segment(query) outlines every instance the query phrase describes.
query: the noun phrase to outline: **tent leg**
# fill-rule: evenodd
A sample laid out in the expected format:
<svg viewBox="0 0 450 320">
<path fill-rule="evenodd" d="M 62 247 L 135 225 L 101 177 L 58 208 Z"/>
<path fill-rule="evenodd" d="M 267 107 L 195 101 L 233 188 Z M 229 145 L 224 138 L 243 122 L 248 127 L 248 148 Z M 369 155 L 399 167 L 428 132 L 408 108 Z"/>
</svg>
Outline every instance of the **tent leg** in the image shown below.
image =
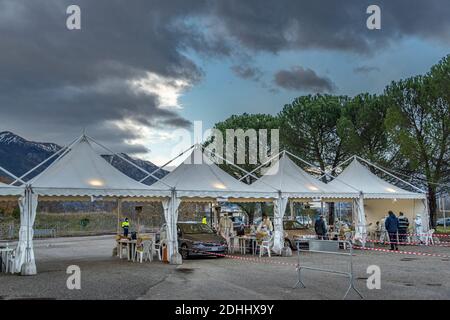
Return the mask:
<svg viewBox="0 0 450 320">
<path fill-rule="evenodd" d="M 32 239 L 30 239 L 30 230 L 32 227 L 30 222 L 31 220 L 32 209 L 33 207 L 31 194 L 31 190 L 27 190 L 26 192 L 26 196 L 27 200 L 26 199 L 27 215 L 26 217 L 27 221 L 27 238 L 26 240 L 27 244 L 25 254 L 25 262 L 22 266 L 21 271 L 21 275 L 29 276 L 32 275 L 36 275 L 37 273 L 35 261 L 31 261 L 31 247 Z"/>
</svg>

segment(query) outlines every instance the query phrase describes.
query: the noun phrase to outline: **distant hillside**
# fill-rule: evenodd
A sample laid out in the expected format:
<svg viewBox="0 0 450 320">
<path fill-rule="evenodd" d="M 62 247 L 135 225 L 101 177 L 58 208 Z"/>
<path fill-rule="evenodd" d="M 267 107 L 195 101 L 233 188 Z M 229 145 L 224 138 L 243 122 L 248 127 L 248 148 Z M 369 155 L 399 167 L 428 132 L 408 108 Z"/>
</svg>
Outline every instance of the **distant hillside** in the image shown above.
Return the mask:
<svg viewBox="0 0 450 320">
<path fill-rule="evenodd" d="M 113 158 L 111 155 L 102 155 L 103 158 L 109 162 L 120 171 L 134 179 L 139 181 L 148 175 L 115 155 Z M 133 158 L 123 153 L 120 155 L 150 173 L 158 169 L 158 166 L 149 161 Z M 161 169 L 154 174 L 155 177 L 161 178 L 165 176 L 169 172 L 165 170 Z M 156 181 L 156 178 L 150 177 L 142 182 L 149 185 Z M 112 157 L 112 162 L 110 161 Z"/>
<path fill-rule="evenodd" d="M 53 143 L 44 143 L 29 141 L 11 132 L 0 132 L 0 166 L 9 171 L 17 176 L 21 176 L 56 152 L 62 147 Z M 112 155 L 102 155 L 105 160 L 109 162 L 120 171 L 132 178 L 138 181 L 145 177 L 146 174 L 125 161 L 116 156 L 111 161 Z M 142 160 L 133 158 L 125 154 L 121 154 L 123 157 L 141 167 L 151 173 L 159 167 L 149 161 Z M 166 175 L 169 172 L 165 170 L 160 170 L 154 175 L 160 178 Z M 0 181 L 8 181 L 12 178 L 5 176 L 7 175 L 0 171 Z M 46 165 L 44 165 L 39 170 L 27 177 L 29 179 L 33 177 L 45 169 Z M 156 179 L 150 177 L 143 182 L 147 184 L 152 184 Z"/>
</svg>

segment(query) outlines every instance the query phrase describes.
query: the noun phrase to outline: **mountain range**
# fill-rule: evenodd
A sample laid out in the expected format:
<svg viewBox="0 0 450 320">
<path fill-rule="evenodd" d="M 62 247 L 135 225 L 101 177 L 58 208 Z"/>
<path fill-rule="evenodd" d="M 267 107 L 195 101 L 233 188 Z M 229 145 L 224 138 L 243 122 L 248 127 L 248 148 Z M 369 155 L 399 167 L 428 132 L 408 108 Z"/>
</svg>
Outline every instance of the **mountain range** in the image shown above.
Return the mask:
<svg viewBox="0 0 450 320">
<path fill-rule="evenodd" d="M 0 132 L 0 166 L 7 170 L 13 174 L 20 177 L 56 152 L 62 148 L 59 145 L 54 143 L 45 143 L 30 141 L 23 138 L 11 132 Z M 145 173 L 118 157 L 110 154 L 105 154 L 101 156 L 116 168 L 128 176 L 138 181 L 145 177 Z M 159 167 L 149 161 L 134 158 L 126 154 L 122 153 L 120 155 L 126 159 L 149 172 L 152 172 Z M 29 180 L 44 170 L 51 162 L 42 166 L 37 170 L 28 176 L 25 180 Z M 0 181 L 7 182 L 11 181 L 11 177 L 0 170 Z M 160 178 L 166 175 L 168 171 L 161 169 L 153 175 Z M 150 177 L 143 182 L 149 185 L 155 182 L 156 178 Z"/>
</svg>

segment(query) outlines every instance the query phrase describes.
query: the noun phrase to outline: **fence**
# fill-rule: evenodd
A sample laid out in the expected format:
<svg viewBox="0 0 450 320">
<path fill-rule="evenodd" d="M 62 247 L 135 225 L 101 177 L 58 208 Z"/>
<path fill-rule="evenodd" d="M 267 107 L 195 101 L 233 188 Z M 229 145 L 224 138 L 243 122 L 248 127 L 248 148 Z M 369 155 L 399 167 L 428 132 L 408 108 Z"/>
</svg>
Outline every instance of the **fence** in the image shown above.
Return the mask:
<svg viewBox="0 0 450 320">
<path fill-rule="evenodd" d="M 13 222 L 9 222 L 11 223 L 0 223 L 0 240 L 4 240 L 15 239 L 17 236 L 18 238 L 19 225 Z"/>
<path fill-rule="evenodd" d="M 442 193 L 437 199 L 437 222 L 438 226 L 445 228 L 450 228 L 450 198 L 448 193 Z"/>
<path fill-rule="evenodd" d="M 38 213 L 34 227 L 35 232 L 33 237 L 38 238 L 69 236 L 82 236 L 87 235 L 110 234 L 116 233 L 118 225 L 117 215 L 109 213 L 68 214 L 40 214 Z M 13 240 L 18 238 L 20 226 L 20 222 L 15 220 L 0 222 L 0 240 Z M 161 227 L 162 222 L 160 216 L 148 216 L 139 219 L 140 231 L 143 232 Z M 137 230 L 138 226 L 138 220 L 131 218 L 131 231 Z"/>
<path fill-rule="evenodd" d="M 347 277 L 349 285 L 347 290 L 343 298 L 344 299 L 346 298 L 351 290 L 355 291 L 362 300 L 363 296 L 355 286 L 354 279 L 355 279 L 353 265 L 353 250 L 352 243 L 348 241 L 338 240 L 339 241 L 329 240 L 309 240 L 309 249 L 307 250 L 301 248 L 301 243 L 297 242 L 298 263 L 297 268 L 298 278 L 294 288 L 302 287 L 303 288 L 307 288 L 306 287 L 302 279 L 302 270 L 308 270 L 338 275 Z M 333 255 L 337 258 L 339 256 L 348 258 L 348 271 L 343 271 L 329 268 L 327 269 L 315 266 L 307 266 L 302 264 L 301 255 L 302 252 L 315 253 L 329 255 Z M 344 249 L 349 248 L 349 251 L 340 252 L 340 245 L 343 245 Z"/>
</svg>

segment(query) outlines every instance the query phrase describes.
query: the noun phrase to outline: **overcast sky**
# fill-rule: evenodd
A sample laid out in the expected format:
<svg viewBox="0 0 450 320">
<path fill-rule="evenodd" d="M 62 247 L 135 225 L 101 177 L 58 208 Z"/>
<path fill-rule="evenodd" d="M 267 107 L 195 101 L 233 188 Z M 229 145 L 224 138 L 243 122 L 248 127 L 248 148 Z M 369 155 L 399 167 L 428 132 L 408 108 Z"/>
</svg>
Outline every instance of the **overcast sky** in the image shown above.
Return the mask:
<svg viewBox="0 0 450 320">
<path fill-rule="evenodd" d="M 190 0 L 97 0 L 93 1 L 63 0 L 0 0 L 0 131 L 9 130 L 31 140 L 55 142 L 65 144 L 85 130 L 91 135 L 115 150 L 136 155 L 160 164 L 170 158 L 183 130 L 192 131 L 193 121 L 203 121 L 203 130 L 233 114 L 261 112 L 275 114 L 287 103 L 302 94 L 327 93 L 353 95 L 363 92 L 379 93 L 391 81 L 425 72 L 442 57 L 450 53 L 450 4 L 448 0 L 395 0 L 301 1 L 221 0 L 214 1 Z M 366 9 L 371 3 L 381 6 L 382 29 L 374 31 L 366 29 Z M 81 7 L 81 30 L 67 30 L 66 25 L 66 9 L 72 3 Z"/>
</svg>

